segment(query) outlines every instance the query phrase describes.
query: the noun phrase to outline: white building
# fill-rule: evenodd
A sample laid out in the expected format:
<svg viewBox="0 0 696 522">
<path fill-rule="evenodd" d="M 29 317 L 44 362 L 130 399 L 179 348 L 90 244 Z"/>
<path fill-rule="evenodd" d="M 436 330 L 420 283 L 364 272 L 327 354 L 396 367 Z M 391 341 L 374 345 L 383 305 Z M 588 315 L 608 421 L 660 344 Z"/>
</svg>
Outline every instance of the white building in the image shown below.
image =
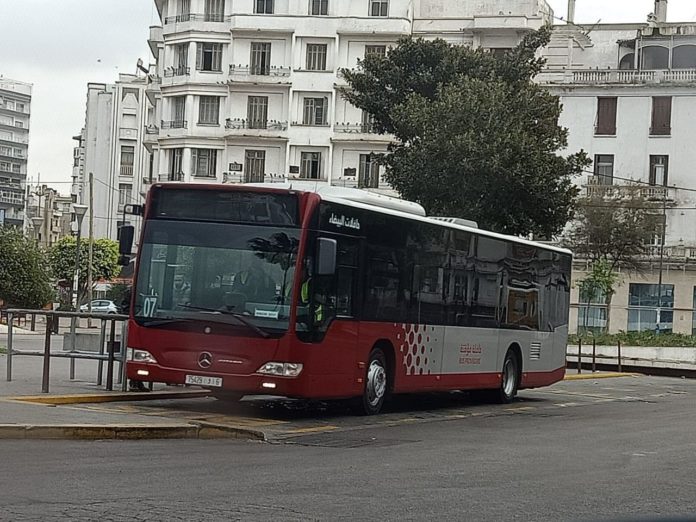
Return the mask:
<svg viewBox="0 0 696 522">
<path fill-rule="evenodd" d="M 151 166 L 151 156 L 143 145 L 149 104 L 145 92 L 147 85 L 146 79 L 127 74 L 119 74 L 119 80 L 114 84 L 88 83 L 85 125 L 80 134 L 74 138 L 77 142 L 74 152 L 73 177 L 73 192 L 78 203 L 89 205 L 89 173 L 93 174 L 93 214 L 94 237 L 116 239 L 119 228 L 123 222 L 139 225 L 139 218 L 122 214 L 124 205 L 132 203 L 138 204 L 143 202 L 142 190 L 145 180 L 149 179 Z M 88 209 L 82 225 L 83 237 L 88 233 L 88 225 L 92 209 Z"/>
<path fill-rule="evenodd" d="M 585 150 L 593 161 L 593 168 L 579 181 L 584 191 L 616 191 L 629 179 L 645 183 L 645 194 L 657 201 L 666 200 L 666 234 L 664 240 L 661 329 L 691 334 L 696 327 L 696 289 L 696 273 L 692 272 L 696 259 L 696 192 L 679 190 L 674 187 L 696 188 L 696 149 L 693 137 L 696 130 L 696 22 L 666 23 L 667 0 L 658 0 L 648 22 L 632 24 L 604 24 L 582 27 L 571 24 L 557 27 L 547 52 L 548 68 L 538 79 L 560 97 L 564 108 L 560 123 L 570 130 L 568 151 Z M 662 240 L 661 233 L 651 241 L 652 256 L 646 260 L 647 273 L 641 277 L 624 273 L 624 280 L 612 302 L 611 331 L 654 330 L 657 325 L 659 261 Z M 604 327 L 606 312 L 596 307 L 588 326 Z M 577 308 L 570 325 L 577 319 Z M 577 307 L 577 288 L 573 299 Z"/>
<path fill-rule="evenodd" d="M 24 228 L 25 222 L 25 214 L 24 210 L 26 202 L 25 193 L 26 187 L 30 113 L 32 89 L 31 84 L 13 80 L 0 76 L 0 225 L 5 224 Z"/>
<path fill-rule="evenodd" d="M 384 53 L 402 36 L 442 37 L 451 42 L 499 50 L 515 46 L 524 34 L 550 21 L 553 14 L 544 0 L 482 0 L 475 2 L 454 2 L 450 0 L 244 0 L 154 0 L 163 25 L 151 27 L 149 44 L 157 63 L 146 92 L 154 107 L 150 112 L 144 145 L 154 153 L 154 170 L 157 180 L 192 182 L 270 182 L 296 178 L 310 179 L 342 186 L 389 190 L 372 155 L 385 152 L 391 138 L 374 133 L 368 117 L 342 99 L 337 89 L 344 84 L 338 73 L 341 68 L 353 68 L 367 53 Z"/>
</svg>

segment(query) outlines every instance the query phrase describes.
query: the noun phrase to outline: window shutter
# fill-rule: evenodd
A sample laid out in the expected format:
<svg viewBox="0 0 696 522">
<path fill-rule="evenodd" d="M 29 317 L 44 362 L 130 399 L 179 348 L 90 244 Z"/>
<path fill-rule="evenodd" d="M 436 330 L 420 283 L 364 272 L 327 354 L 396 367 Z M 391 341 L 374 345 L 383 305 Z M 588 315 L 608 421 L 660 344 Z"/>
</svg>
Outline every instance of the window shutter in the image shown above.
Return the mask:
<svg viewBox="0 0 696 522">
<path fill-rule="evenodd" d="M 671 121 L 672 101 L 672 97 L 653 97 L 652 125 L 650 131 L 650 135 L 671 135 Z"/>
<path fill-rule="evenodd" d="M 616 135 L 617 98 L 613 97 L 614 98 L 598 98 L 598 104 L 597 123 L 596 134 L 601 135 Z"/>
</svg>

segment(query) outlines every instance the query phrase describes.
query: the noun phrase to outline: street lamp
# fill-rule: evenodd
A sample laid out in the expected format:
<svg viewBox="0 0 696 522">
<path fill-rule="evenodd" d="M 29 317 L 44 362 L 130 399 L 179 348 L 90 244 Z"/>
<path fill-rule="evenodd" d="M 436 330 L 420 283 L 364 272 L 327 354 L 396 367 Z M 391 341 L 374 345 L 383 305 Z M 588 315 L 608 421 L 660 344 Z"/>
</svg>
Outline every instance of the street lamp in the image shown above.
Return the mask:
<svg viewBox="0 0 696 522">
<path fill-rule="evenodd" d="M 76 254 L 75 269 L 73 284 L 72 302 L 74 311 L 78 311 L 78 296 L 79 274 L 80 250 L 81 228 L 82 222 L 88 208 L 88 205 L 77 204 L 73 204 L 73 212 L 76 218 L 77 226 Z"/>
<path fill-rule="evenodd" d="M 34 233 L 37 246 L 38 245 L 40 245 L 40 235 L 41 229 L 44 223 L 44 217 L 40 217 L 36 216 L 38 217 L 32 217 L 31 219 L 33 226 Z"/>
</svg>

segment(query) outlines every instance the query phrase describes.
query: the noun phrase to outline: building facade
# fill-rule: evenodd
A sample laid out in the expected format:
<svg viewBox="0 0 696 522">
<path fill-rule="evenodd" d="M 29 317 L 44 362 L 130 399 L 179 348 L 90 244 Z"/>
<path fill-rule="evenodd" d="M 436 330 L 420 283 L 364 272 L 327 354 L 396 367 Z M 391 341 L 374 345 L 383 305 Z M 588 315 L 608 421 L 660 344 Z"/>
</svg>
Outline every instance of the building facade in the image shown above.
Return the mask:
<svg viewBox="0 0 696 522">
<path fill-rule="evenodd" d="M 26 212 L 28 225 L 27 230 L 30 236 L 36 240 L 37 244 L 47 251 L 60 239 L 72 235 L 72 225 L 73 217 L 72 208 L 73 200 L 71 195 L 60 195 L 56 190 L 44 185 L 28 186 Z"/>
<path fill-rule="evenodd" d="M 163 25 L 151 27 L 149 44 L 156 61 L 145 93 L 152 104 L 145 132 L 145 146 L 154 154 L 152 181 L 211 182 L 269 182 L 298 179 L 390 192 L 374 155 L 384 153 L 392 138 L 375 133 L 369 117 L 345 101 L 338 91 L 345 84 L 338 71 L 343 68 L 354 68 L 368 53 L 383 54 L 403 36 L 441 37 L 451 42 L 501 51 L 515 46 L 524 34 L 552 20 L 552 13 L 545 0 L 483 0 L 475 2 L 454 2 L 447 0 L 248 0 L 154 0 Z"/>
<path fill-rule="evenodd" d="M 125 222 L 139 226 L 139 217 L 124 215 L 124 204 L 142 204 L 144 181 L 150 179 L 151 155 L 142 143 L 145 135 L 149 104 L 146 92 L 147 82 L 145 78 L 122 73 L 115 84 L 89 83 L 87 93 L 85 126 L 75 138 L 72 191 L 77 203 L 94 207 L 88 209 L 82 224 L 82 236 L 88 235 L 90 215 L 93 211 L 94 238 L 117 239 L 119 227 Z M 93 206 L 89 204 L 89 173 L 93 173 Z"/>
<path fill-rule="evenodd" d="M 569 129 L 569 153 L 585 149 L 594 163 L 578 182 L 585 194 L 618 194 L 631 181 L 642 184 L 644 196 L 665 207 L 666 231 L 646 240 L 651 254 L 644 259 L 645 270 L 642 275 L 625 273 L 612 301 L 610 328 L 612 332 L 650 330 L 672 331 L 690 334 L 696 330 L 696 230 L 696 176 L 693 171 L 696 155 L 692 134 L 696 129 L 696 23 L 666 23 L 667 0 L 658 0 L 646 23 L 628 24 L 599 24 L 588 28 L 570 24 L 557 27 L 547 51 L 547 68 L 538 80 L 560 97 L 564 108 L 560 123 Z M 574 288 L 571 328 L 606 328 L 607 308 L 599 303 L 584 303 Z M 579 260 L 575 280 L 583 279 L 583 260 Z"/>
<path fill-rule="evenodd" d="M 32 85 L 0 76 L 0 224 L 24 227 L 25 223 L 25 198 L 31 105 Z"/>
</svg>

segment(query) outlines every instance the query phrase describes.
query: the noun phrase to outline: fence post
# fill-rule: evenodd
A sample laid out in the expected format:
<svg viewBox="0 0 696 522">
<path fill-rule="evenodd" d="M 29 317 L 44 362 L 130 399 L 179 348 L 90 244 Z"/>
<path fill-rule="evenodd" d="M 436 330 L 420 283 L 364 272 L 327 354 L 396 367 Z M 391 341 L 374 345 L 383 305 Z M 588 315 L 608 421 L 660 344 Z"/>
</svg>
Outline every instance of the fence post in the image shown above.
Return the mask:
<svg viewBox="0 0 696 522">
<path fill-rule="evenodd" d="M 596 340 L 597 339 L 593 338 L 592 358 L 592 372 L 595 373 L 596 371 Z"/>
<path fill-rule="evenodd" d="M 71 353 L 76 351 L 76 317 L 71 317 L 70 329 L 71 343 Z M 69 376 L 70 380 L 75 380 L 75 359 L 71 355 L 70 360 L 70 367 L 69 372 L 70 372 Z"/>
<path fill-rule="evenodd" d="M 106 385 L 107 391 L 113 391 L 113 378 L 114 358 L 115 336 L 115 322 L 112 318 L 110 326 L 110 342 L 108 346 L 107 378 Z"/>
<path fill-rule="evenodd" d="M 12 367 L 13 345 L 13 334 L 12 313 L 8 311 L 7 315 L 8 323 L 7 322 L 8 330 L 8 335 L 7 358 L 7 372 L 6 379 L 9 383 L 12 379 Z"/>
<path fill-rule="evenodd" d="M 31 325 L 30 329 L 31 331 L 35 331 L 36 315 L 37 314 L 33 313 L 31 315 Z"/>
<path fill-rule="evenodd" d="M 578 352 L 577 373 L 581 374 L 582 370 L 581 366 L 582 360 L 582 341 L 580 337 L 578 340 Z"/>
<path fill-rule="evenodd" d="M 46 319 L 46 324 L 45 339 L 43 359 L 42 391 L 42 393 L 49 393 L 50 363 L 50 358 L 51 336 L 53 328 L 53 322 L 54 318 L 52 314 L 47 314 Z"/>
<path fill-rule="evenodd" d="M 618 368 L 618 372 L 621 373 L 622 371 L 622 366 L 621 347 L 621 342 L 619 339 L 618 344 Z"/>
<path fill-rule="evenodd" d="M 100 319 L 100 326 L 99 349 L 99 355 L 104 355 L 104 345 L 106 333 L 106 324 L 104 319 Z M 102 385 L 103 375 L 103 360 L 100 358 L 97 365 L 97 385 L 100 386 Z"/>
</svg>

